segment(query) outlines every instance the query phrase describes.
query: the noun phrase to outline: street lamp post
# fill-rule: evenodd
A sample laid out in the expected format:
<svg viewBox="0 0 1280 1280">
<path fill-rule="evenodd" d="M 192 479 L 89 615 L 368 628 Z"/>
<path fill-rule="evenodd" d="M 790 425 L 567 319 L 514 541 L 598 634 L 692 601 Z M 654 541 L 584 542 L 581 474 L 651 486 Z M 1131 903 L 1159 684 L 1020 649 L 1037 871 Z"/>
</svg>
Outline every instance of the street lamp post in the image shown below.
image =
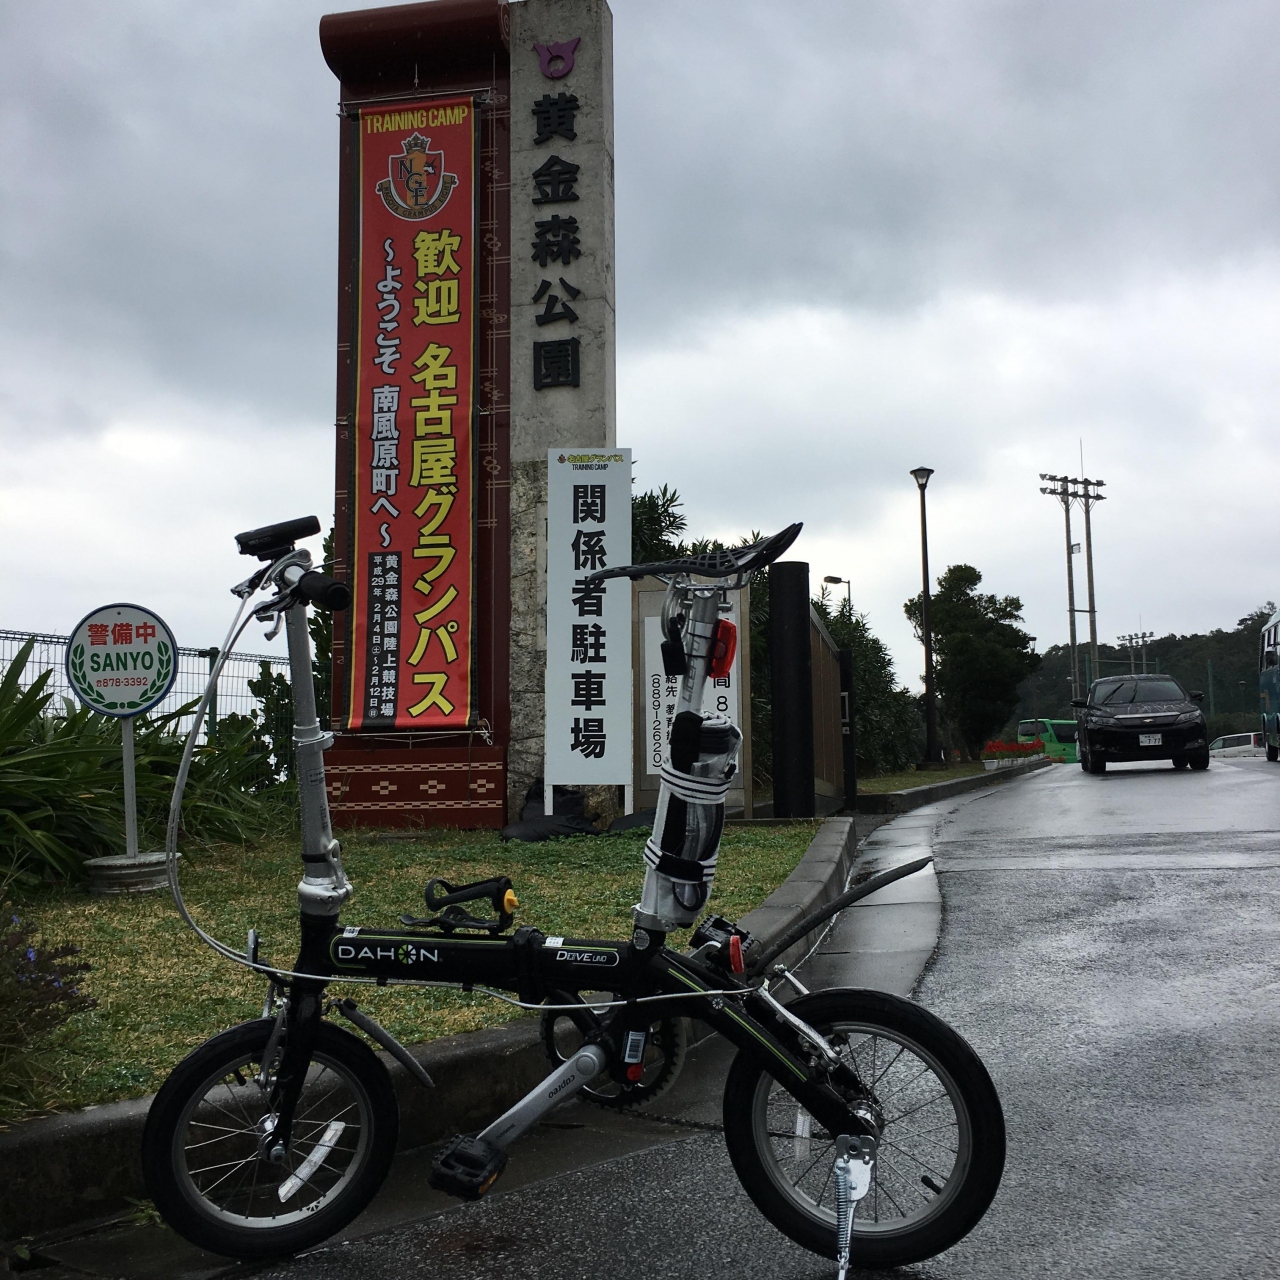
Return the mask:
<svg viewBox="0 0 1280 1280">
<path fill-rule="evenodd" d="M 1127 648 L 1129 652 L 1130 670 L 1130 674 L 1136 674 L 1135 655 L 1137 638 L 1135 634 L 1126 634 L 1118 637 L 1119 644 Z"/>
<path fill-rule="evenodd" d="M 1141 655 L 1141 674 L 1147 674 L 1146 642 L 1154 637 L 1153 633 L 1145 632 L 1138 632 L 1118 637 L 1120 643 L 1128 647 L 1130 658 L 1130 674 L 1137 674 L 1136 663 L 1139 651 Z"/>
<path fill-rule="evenodd" d="M 925 663 L 925 703 L 926 741 L 924 767 L 929 768 L 941 764 L 939 756 L 930 610 L 930 583 L 928 559 L 926 500 L 926 487 L 934 469 L 919 466 L 910 472 L 918 486 L 920 502 L 922 569 L 922 598 L 921 621 Z"/>
<path fill-rule="evenodd" d="M 846 593 L 850 616 L 852 616 L 851 595 L 851 581 L 837 576 L 828 575 L 823 578 L 824 583 L 831 585 L 846 585 Z"/>
</svg>

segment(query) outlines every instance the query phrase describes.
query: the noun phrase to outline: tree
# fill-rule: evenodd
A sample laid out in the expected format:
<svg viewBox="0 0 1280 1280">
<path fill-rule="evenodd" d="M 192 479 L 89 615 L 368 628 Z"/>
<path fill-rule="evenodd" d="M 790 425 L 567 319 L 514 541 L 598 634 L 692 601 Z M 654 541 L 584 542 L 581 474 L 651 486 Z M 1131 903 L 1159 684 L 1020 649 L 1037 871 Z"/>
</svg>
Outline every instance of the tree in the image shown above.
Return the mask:
<svg viewBox="0 0 1280 1280">
<path fill-rule="evenodd" d="M 820 597 L 811 601 L 839 647 L 851 651 L 854 694 L 854 721 L 859 775 L 866 776 L 900 771 L 909 767 L 920 757 L 923 722 L 917 699 L 905 688 L 899 686 L 893 661 L 886 645 L 872 632 L 866 614 L 856 612 L 847 596 L 833 612 L 828 589 L 824 586 Z"/>
<path fill-rule="evenodd" d="M 664 484 L 661 488 L 632 496 L 632 563 L 638 564 L 658 562 L 688 554 L 688 550 L 677 536 L 686 530 L 687 521 L 679 509 L 682 503 L 677 492 Z"/>
<path fill-rule="evenodd" d="M 978 593 L 983 574 L 971 565 L 951 565 L 940 578 L 931 600 L 931 624 L 936 667 L 936 683 L 944 718 L 970 758 L 976 758 L 987 740 L 1007 723 L 1019 702 L 1018 685 L 1038 667 L 1040 659 L 1031 649 L 1031 637 L 1014 623 L 1022 621 L 1022 603 L 1019 597 Z M 921 638 L 921 594 L 904 603 L 904 611 Z"/>
</svg>

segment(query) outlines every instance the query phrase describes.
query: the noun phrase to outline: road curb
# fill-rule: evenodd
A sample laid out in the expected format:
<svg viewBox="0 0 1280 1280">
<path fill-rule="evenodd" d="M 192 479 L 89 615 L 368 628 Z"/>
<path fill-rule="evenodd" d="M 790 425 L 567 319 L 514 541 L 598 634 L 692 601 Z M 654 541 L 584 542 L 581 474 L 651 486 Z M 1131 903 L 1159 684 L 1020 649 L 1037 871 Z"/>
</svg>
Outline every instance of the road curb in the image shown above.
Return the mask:
<svg viewBox="0 0 1280 1280">
<path fill-rule="evenodd" d="M 905 813 L 937 801 L 1006 782 L 1041 768 L 1049 767 L 1055 763 L 1047 758 L 1014 765 L 1009 768 L 912 788 L 897 792 L 860 794 L 856 798 L 856 812 L 874 814 Z"/>
<path fill-rule="evenodd" d="M 0 1239 L 15 1240 L 128 1209 L 130 1199 L 145 1197 L 139 1149 L 151 1096 L 25 1122 L 0 1135 Z M 390 1055 L 379 1054 L 389 1069 L 401 1108 L 400 1149 L 405 1150 L 483 1126 L 527 1093 L 549 1069 L 536 1020 L 530 1016 L 499 1027 L 442 1038 L 409 1047 L 411 1052 L 436 1080 L 436 1090 L 422 1089 Z M 854 823 L 851 817 L 826 818 L 794 872 L 760 905 L 739 922 L 766 945 L 810 911 L 834 898 L 846 885 L 857 850 Z M 802 956 L 811 944 L 806 938 L 780 959 Z"/>
</svg>

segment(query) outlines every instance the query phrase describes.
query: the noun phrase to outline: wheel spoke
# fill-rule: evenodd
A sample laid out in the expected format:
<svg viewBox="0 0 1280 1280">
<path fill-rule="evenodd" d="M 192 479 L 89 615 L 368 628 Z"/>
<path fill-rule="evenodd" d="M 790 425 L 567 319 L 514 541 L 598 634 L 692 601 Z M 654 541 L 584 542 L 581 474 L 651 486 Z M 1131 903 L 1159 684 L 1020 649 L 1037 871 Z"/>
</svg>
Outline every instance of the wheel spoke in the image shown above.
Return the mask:
<svg viewBox="0 0 1280 1280">
<path fill-rule="evenodd" d="M 881 1073 L 875 1076 L 868 1087 L 874 1091 L 879 1084 L 906 1050 L 906 1047 L 900 1045 L 897 1051 Z"/>
<path fill-rule="evenodd" d="M 241 1130 L 196 1142 L 189 1142 L 184 1145 L 184 1150 L 188 1152 L 194 1151 L 204 1146 L 230 1141 L 233 1136 L 257 1136 L 256 1130 Z"/>
<path fill-rule="evenodd" d="M 910 1131 L 905 1131 L 902 1133 L 895 1131 L 894 1138 L 905 1136 L 919 1137 L 923 1141 L 934 1146 L 954 1158 L 958 1155 L 958 1147 L 950 1147 L 943 1143 L 924 1134 L 917 1134 Z M 886 1138 L 881 1140 L 888 1141 Z"/>
<path fill-rule="evenodd" d="M 912 1108 L 893 1117 L 886 1119 L 884 1123 L 886 1128 L 897 1121 L 915 1113 L 923 1108 L 948 1096 L 947 1092 L 944 1088 L 943 1091 Z"/>
<path fill-rule="evenodd" d="M 950 1174 L 945 1174 L 929 1165 L 910 1152 L 887 1139 L 882 1139 L 881 1147 L 889 1147 L 912 1160 L 927 1172 L 934 1175 L 940 1182 L 946 1182 L 949 1178 Z"/>
<path fill-rule="evenodd" d="M 244 1100 L 242 1096 L 238 1095 L 234 1090 L 228 1079 L 224 1076 L 222 1083 L 228 1094 L 231 1102 L 241 1113 L 241 1117 L 247 1125 L 252 1125 L 252 1122 L 244 1108 Z"/>
<path fill-rule="evenodd" d="M 822 1158 L 820 1153 L 808 1165 L 792 1182 L 792 1187 L 798 1187 L 799 1182 L 815 1167 Z"/>
<path fill-rule="evenodd" d="M 200 1106 L 207 1106 L 234 1122 L 242 1124 L 247 1123 L 249 1128 L 253 1128 L 253 1122 L 242 1116 L 237 1116 L 216 1102 L 211 1097 L 207 1096 L 201 1102 Z M 193 1118 L 189 1123 L 194 1124 L 203 1122 L 198 1121 Z"/>
<path fill-rule="evenodd" d="M 234 1174 L 236 1170 L 241 1168 L 251 1160 L 257 1160 L 256 1152 L 255 1155 L 239 1161 L 230 1162 L 233 1167 L 225 1174 L 211 1185 L 199 1188 L 201 1195 L 206 1197 L 214 1190 Z M 212 1165 L 200 1170 L 192 1175 L 193 1179 L 198 1173 L 207 1173 L 214 1169 L 225 1167 L 224 1165 Z"/>
<path fill-rule="evenodd" d="M 886 1197 L 898 1212 L 899 1216 L 906 1218 L 908 1216 L 898 1203 L 896 1199 L 889 1190 L 880 1177 L 879 1168 L 877 1168 L 875 1180 L 878 1187 L 883 1190 Z"/>
<path fill-rule="evenodd" d="M 917 1081 L 926 1076 L 933 1074 L 931 1068 L 926 1064 L 921 1064 L 921 1070 L 904 1083 L 891 1083 L 890 1089 L 886 1095 L 887 1098 L 903 1092 Z"/>
</svg>

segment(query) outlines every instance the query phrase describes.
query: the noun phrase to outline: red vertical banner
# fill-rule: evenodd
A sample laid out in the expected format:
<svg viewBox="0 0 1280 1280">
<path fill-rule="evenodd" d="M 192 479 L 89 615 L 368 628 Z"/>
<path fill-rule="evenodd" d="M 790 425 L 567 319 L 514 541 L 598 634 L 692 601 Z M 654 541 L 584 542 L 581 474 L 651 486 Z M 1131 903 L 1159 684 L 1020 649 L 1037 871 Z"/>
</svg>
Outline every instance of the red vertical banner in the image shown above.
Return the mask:
<svg viewBox="0 0 1280 1280">
<path fill-rule="evenodd" d="M 354 528 L 352 640 L 350 654 L 349 729 L 462 729 L 474 720 L 473 637 L 474 595 L 473 401 L 475 329 L 475 109 L 470 96 L 363 108 L 360 113 L 359 265 L 357 275 L 355 457 L 351 504 Z"/>
</svg>

